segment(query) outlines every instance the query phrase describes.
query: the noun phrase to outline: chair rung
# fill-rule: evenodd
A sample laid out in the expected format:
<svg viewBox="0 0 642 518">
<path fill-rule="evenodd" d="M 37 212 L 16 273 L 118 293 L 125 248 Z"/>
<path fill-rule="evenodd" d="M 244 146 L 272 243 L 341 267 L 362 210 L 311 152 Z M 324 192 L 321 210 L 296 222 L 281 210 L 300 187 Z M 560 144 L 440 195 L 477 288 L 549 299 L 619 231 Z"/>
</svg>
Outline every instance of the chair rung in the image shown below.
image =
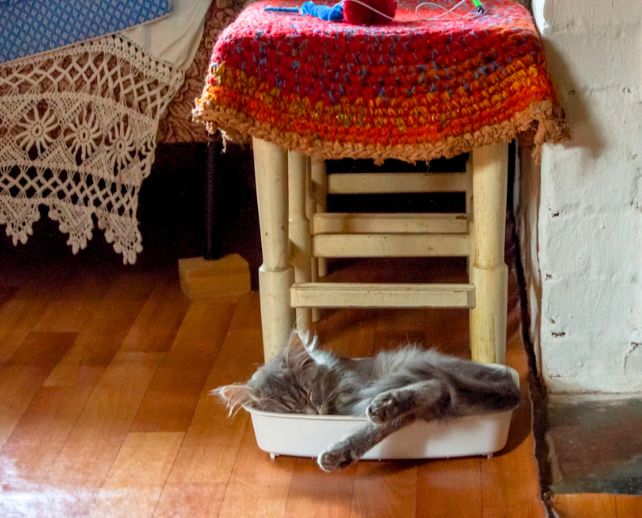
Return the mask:
<svg viewBox="0 0 642 518">
<path fill-rule="evenodd" d="M 420 234 L 436 233 L 453 234 L 464 234 L 468 232 L 468 218 L 466 214 L 458 213 L 454 214 L 434 213 L 394 213 L 390 214 L 372 213 L 319 213 L 314 215 L 313 222 L 313 234 L 373 233 Z"/>
<path fill-rule="evenodd" d="M 466 172 L 454 173 L 360 173 L 328 174 L 328 194 L 351 194 L 358 193 L 365 194 L 388 193 L 414 193 L 437 192 L 450 192 L 467 191 L 468 180 Z"/>
<path fill-rule="evenodd" d="M 475 304 L 475 287 L 470 284 L 381 284 L 359 283 L 304 283 L 291 286 L 291 306 L 296 307 L 329 308 L 352 307 L 374 307 L 389 308 L 412 307 L 438 307 L 473 308 Z"/>
<path fill-rule="evenodd" d="M 470 255 L 470 243 L 468 234 L 436 234 L 428 235 L 400 234 L 320 234 L 312 237 L 312 255 L 316 257 L 347 257 L 464 257 Z"/>
</svg>

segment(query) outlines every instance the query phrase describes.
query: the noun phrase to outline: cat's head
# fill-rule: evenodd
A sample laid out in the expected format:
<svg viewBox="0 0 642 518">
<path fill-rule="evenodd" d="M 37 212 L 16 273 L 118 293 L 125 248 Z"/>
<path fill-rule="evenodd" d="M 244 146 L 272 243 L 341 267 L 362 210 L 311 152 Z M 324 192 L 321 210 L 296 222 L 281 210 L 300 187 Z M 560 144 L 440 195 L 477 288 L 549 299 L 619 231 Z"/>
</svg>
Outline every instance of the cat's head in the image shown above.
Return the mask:
<svg viewBox="0 0 642 518">
<path fill-rule="evenodd" d="M 311 339 L 306 335 L 293 332 L 285 349 L 270 361 L 258 369 L 247 383 L 223 386 L 213 390 L 211 394 L 217 396 L 225 402 L 230 412 L 234 413 L 240 407 L 246 405 L 260 410 L 285 413 L 320 414 L 332 413 L 334 395 L 336 394 L 337 378 L 335 370 L 336 357 L 327 352 L 316 350 L 316 338 Z"/>
</svg>

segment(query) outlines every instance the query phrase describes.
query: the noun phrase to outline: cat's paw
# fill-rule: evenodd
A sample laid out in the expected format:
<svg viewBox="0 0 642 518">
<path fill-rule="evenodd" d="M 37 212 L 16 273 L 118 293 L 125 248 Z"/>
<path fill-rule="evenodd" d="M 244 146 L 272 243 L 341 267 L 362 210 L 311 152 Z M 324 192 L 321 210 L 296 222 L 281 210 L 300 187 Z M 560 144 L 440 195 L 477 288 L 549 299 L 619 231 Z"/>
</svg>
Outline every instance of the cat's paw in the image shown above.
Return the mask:
<svg viewBox="0 0 642 518">
<path fill-rule="evenodd" d="M 397 417 L 402 413 L 400 407 L 399 402 L 395 396 L 394 392 L 386 392 L 375 397 L 367 408 L 366 411 L 366 415 L 371 422 L 378 425 L 388 422 Z"/>
<path fill-rule="evenodd" d="M 329 449 L 319 454 L 317 458 L 317 463 L 322 470 L 326 472 L 335 472 L 346 468 L 353 464 L 358 459 L 354 459 L 348 449 Z"/>
</svg>

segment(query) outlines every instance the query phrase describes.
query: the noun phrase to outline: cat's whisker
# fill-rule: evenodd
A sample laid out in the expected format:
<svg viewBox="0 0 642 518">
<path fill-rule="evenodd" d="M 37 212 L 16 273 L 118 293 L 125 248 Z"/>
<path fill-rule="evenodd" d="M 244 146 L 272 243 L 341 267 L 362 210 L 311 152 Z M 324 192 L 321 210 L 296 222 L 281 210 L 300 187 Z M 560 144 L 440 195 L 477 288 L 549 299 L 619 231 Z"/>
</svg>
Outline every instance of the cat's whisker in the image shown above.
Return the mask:
<svg viewBox="0 0 642 518">
<path fill-rule="evenodd" d="M 210 391 L 209 394 L 217 397 L 223 401 L 228 411 L 228 417 L 232 417 L 245 405 L 257 402 L 257 398 L 252 389 L 247 384 L 233 384 L 219 387 Z"/>
</svg>

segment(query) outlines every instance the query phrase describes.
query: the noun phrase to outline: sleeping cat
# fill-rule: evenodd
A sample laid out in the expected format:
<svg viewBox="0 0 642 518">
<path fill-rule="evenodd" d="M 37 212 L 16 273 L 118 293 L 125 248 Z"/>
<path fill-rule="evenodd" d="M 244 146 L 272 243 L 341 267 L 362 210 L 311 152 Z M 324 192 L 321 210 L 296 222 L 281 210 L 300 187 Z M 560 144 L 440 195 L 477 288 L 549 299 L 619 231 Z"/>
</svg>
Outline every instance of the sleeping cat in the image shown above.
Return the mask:
<svg viewBox="0 0 642 518">
<path fill-rule="evenodd" d="M 247 383 L 219 387 L 211 392 L 226 402 L 231 414 L 244 405 L 269 412 L 367 416 L 369 423 L 355 433 L 332 445 L 318 456 L 317 463 L 324 471 L 335 471 L 351 465 L 376 444 L 395 431 L 418 419 L 430 420 L 503 411 L 515 408 L 520 400 L 519 390 L 509 373 L 493 367 L 449 356 L 410 345 L 395 350 L 382 352 L 371 358 L 359 359 L 343 358 L 319 349 L 316 338 L 294 332 L 283 352 L 258 369 Z"/>
</svg>

